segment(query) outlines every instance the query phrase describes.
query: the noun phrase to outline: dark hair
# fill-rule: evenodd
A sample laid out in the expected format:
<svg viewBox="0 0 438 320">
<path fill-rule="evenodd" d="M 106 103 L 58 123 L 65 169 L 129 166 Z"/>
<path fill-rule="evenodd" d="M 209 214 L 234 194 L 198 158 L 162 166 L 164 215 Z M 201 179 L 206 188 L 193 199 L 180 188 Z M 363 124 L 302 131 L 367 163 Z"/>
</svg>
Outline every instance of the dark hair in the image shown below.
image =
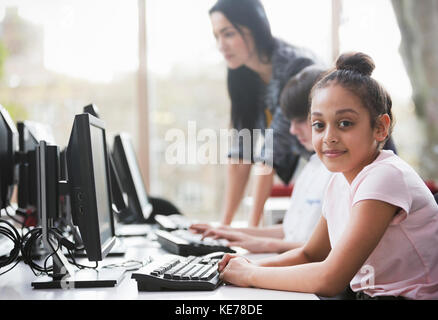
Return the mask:
<svg viewBox="0 0 438 320">
<path fill-rule="evenodd" d="M 340 55 L 337 60 L 335 69 L 330 72 L 317 83 L 312 90 L 311 97 L 313 97 L 315 91 L 333 84 L 337 84 L 348 90 L 357 96 L 370 113 L 371 127 L 374 128 L 377 122 L 378 117 L 387 113 L 391 120 L 391 125 L 389 129 L 388 135 L 385 141 L 389 139 L 392 131 L 394 119 L 392 113 L 392 101 L 389 94 L 381 84 L 371 77 L 371 75 L 375 67 L 374 62 L 370 56 L 360 52 L 353 52 Z"/>
<path fill-rule="evenodd" d="M 310 110 L 310 95 L 312 88 L 315 84 L 323 75 L 327 71 L 320 66 L 312 65 L 303 69 L 289 80 L 282 91 L 280 98 L 280 103 L 283 114 L 290 120 L 296 119 L 297 120 L 303 120 L 307 118 Z"/>
<path fill-rule="evenodd" d="M 259 0 L 218 0 L 208 13 L 221 12 L 242 35 L 241 25 L 249 29 L 254 40 L 255 48 L 260 61 L 269 63 L 275 46 L 275 40 L 271 32 L 270 25 L 263 6 Z M 231 120 L 234 127 L 239 129 L 244 128 L 251 130 L 256 128 L 256 123 L 263 111 L 263 102 L 257 92 L 259 92 L 263 86 L 263 82 L 257 73 L 244 66 L 234 69 L 228 69 L 227 79 L 228 91 L 231 102 Z"/>
<path fill-rule="evenodd" d="M 243 36 L 241 26 L 248 28 L 251 32 L 259 59 L 263 61 L 269 62 L 275 45 L 274 39 L 272 35 L 270 25 L 263 6 L 259 0 L 218 0 L 214 6 L 209 11 L 210 16 L 214 12 L 221 12 L 239 32 Z"/>
</svg>

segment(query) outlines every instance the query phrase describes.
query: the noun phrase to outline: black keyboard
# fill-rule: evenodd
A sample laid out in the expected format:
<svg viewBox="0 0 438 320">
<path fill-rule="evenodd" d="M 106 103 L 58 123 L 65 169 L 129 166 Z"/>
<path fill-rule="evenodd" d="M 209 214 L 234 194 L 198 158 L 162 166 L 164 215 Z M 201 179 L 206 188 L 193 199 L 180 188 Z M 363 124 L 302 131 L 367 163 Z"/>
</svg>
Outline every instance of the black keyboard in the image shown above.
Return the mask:
<svg viewBox="0 0 438 320">
<path fill-rule="evenodd" d="M 189 290 L 194 291 L 213 290 L 222 284 L 217 269 L 217 265 L 221 258 L 214 257 L 197 257 L 193 256 L 185 257 L 171 255 L 158 256 L 160 257 L 133 273 L 131 277 L 136 280 L 139 291 L 176 291 Z"/>
<path fill-rule="evenodd" d="M 201 239 L 202 235 L 193 233 L 187 230 L 177 230 L 169 232 L 162 230 L 156 230 L 155 233 L 157 237 L 157 241 L 160 243 L 162 248 L 170 253 L 182 256 L 199 256 L 215 252 L 235 253 L 235 251 L 228 246 L 226 241 L 222 239 L 216 240 L 209 238 Z"/>
</svg>

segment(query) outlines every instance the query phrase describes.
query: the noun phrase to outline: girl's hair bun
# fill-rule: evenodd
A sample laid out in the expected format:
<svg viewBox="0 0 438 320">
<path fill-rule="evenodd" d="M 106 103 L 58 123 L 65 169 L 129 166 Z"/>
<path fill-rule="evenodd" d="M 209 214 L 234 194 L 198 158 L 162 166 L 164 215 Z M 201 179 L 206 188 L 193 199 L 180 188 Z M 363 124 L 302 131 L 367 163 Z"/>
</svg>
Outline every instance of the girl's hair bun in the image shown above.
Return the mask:
<svg viewBox="0 0 438 320">
<path fill-rule="evenodd" d="M 350 53 L 345 53 L 339 56 L 336 62 L 336 70 L 348 70 L 356 72 L 366 76 L 371 76 L 375 66 L 374 62 L 371 57 L 363 53 L 357 52 Z"/>
</svg>

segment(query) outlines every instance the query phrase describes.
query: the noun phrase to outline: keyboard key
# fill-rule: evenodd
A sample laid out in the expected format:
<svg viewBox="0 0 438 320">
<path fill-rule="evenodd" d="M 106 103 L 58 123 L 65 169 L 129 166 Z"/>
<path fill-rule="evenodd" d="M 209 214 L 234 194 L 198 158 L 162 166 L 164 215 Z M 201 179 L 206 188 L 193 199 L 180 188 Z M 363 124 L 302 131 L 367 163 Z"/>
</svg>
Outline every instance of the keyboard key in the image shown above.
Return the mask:
<svg viewBox="0 0 438 320">
<path fill-rule="evenodd" d="M 203 266 L 204 265 L 195 264 L 194 267 L 185 274 L 182 276 L 182 280 L 190 280 L 194 279 L 191 277 L 196 274 Z"/>
<path fill-rule="evenodd" d="M 203 265 L 199 270 L 197 273 L 192 274 L 191 279 L 196 280 L 200 280 L 202 275 L 203 275 L 212 267 L 208 265 Z"/>
<path fill-rule="evenodd" d="M 180 260 L 176 258 L 177 259 L 172 260 L 170 263 L 171 267 L 173 267 L 180 263 Z"/>
<path fill-rule="evenodd" d="M 194 265 L 196 264 L 189 264 L 187 265 L 181 269 L 177 272 L 172 275 L 172 279 L 176 279 L 177 280 L 182 279 L 182 276 L 196 266 Z"/>
<path fill-rule="evenodd" d="M 217 272 L 218 274 L 217 267 L 218 266 L 209 266 L 211 265 L 207 266 L 210 268 L 206 273 L 201 276 L 201 280 L 210 280 Z"/>
<path fill-rule="evenodd" d="M 187 265 L 184 263 L 180 263 L 176 265 L 168 271 L 165 272 L 163 276 L 167 279 L 171 279 L 174 277 L 172 276 Z"/>
</svg>

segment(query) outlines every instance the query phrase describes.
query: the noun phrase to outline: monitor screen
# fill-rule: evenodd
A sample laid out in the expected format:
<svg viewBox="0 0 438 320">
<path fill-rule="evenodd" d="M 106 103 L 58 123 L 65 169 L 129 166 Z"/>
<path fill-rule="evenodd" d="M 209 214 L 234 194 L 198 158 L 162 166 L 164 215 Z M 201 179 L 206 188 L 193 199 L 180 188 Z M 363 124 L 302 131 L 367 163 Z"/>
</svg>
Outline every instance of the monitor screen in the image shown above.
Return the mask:
<svg viewBox="0 0 438 320">
<path fill-rule="evenodd" d="M 111 222 L 110 218 L 112 214 L 110 205 L 111 201 L 107 189 L 108 182 L 107 169 L 107 161 L 105 158 L 106 153 L 105 150 L 106 147 L 104 143 L 105 140 L 103 136 L 104 133 L 102 129 L 92 125 L 90 127 L 91 145 L 93 160 L 94 179 L 96 192 L 96 200 L 98 211 L 98 217 L 101 243 L 104 243 L 109 240 L 112 236 Z"/>
</svg>

